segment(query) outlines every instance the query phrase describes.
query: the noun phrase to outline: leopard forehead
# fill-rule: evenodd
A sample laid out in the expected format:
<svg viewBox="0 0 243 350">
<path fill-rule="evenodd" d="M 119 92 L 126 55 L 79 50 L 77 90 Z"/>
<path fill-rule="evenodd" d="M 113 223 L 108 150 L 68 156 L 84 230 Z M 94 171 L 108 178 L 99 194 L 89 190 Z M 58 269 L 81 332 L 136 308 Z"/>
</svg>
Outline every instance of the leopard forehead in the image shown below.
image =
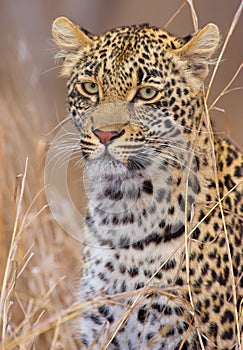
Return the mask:
<svg viewBox="0 0 243 350">
<path fill-rule="evenodd" d="M 136 25 L 119 27 L 112 29 L 97 37 L 97 40 L 101 49 L 108 48 L 112 51 L 123 50 L 131 54 L 137 54 L 135 53 L 145 52 L 149 53 L 151 49 L 156 49 L 160 51 L 163 49 L 176 49 L 182 46 L 185 42 L 189 40 L 191 36 L 189 36 L 183 39 L 176 37 L 161 29 L 154 26 L 150 26 L 149 24 L 143 24 L 141 25 Z M 148 59 L 147 55 L 145 58 Z"/>
<path fill-rule="evenodd" d="M 180 48 L 185 39 L 179 39 L 158 28 L 147 25 L 136 25 L 127 27 L 119 27 L 105 33 L 96 38 L 87 51 L 81 51 L 79 60 L 76 65 L 71 77 L 77 73 L 81 76 L 94 77 L 102 84 L 117 85 L 115 84 L 123 85 L 123 88 L 141 84 L 143 75 L 147 75 L 147 80 L 155 79 L 162 76 L 164 70 L 168 69 L 168 66 L 173 58 L 169 50 Z M 137 71 L 136 77 L 132 74 Z M 136 82 L 131 82 L 133 77 Z"/>
</svg>

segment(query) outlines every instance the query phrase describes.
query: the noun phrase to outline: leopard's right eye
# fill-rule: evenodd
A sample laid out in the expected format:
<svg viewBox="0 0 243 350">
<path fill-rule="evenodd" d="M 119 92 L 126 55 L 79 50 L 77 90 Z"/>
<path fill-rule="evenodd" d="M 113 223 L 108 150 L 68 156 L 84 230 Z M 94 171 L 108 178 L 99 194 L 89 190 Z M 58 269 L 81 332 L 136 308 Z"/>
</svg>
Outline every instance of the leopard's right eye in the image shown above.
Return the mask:
<svg viewBox="0 0 243 350">
<path fill-rule="evenodd" d="M 155 98 L 158 94 L 158 90 L 153 87 L 149 86 L 147 86 L 138 90 L 136 97 L 142 100 L 146 101 L 150 101 Z"/>
<path fill-rule="evenodd" d="M 99 93 L 99 88 L 98 84 L 97 84 L 93 82 L 82 82 L 84 83 L 77 84 L 77 90 L 80 94 L 85 96 L 86 97 L 91 97 Z"/>
</svg>

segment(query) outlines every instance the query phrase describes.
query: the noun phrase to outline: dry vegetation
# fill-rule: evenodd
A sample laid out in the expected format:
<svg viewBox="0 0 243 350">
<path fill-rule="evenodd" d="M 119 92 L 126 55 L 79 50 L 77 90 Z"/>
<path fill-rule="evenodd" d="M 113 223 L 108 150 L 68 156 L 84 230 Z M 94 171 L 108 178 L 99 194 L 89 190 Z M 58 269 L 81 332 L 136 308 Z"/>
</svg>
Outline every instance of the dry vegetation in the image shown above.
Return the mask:
<svg viewBox="0 0 243 350">
<path fill-rule="evenodd" d="M 75 305 L 75 298 L 76 280 L 79 273 L 81 246 L 73 239 L 62 231 L 55 221 L 50 212 L 46 201 L 43 180 L 43 173 L 45 162 L 45 154 L 48 148 L 49 137 L 40 137 L 42 114 L 44 109 L 48 110 L 41 98 L 41 90 L 35 85 L 35 96 L 31 96 L 30 91 L 29 81 L 25 81 L 24 74 L 19 80 L 22 86 L 16 86 L 16 82 L 10 78 L 21 73 L 16 69 L 16 65 L 10 58 L 8 70 L 11 74 L 5 76 L 4 87 L 0 92 L 0 114 L 1 118 L 0 135 L 0 179 L 1 183 L 0 198 L 0 242 L 1 246 L 0 261 L 0 276 L 2 283 L 0 305 L 1 309 L 0 320 L 0 349 L 4 350 L 17 349 L 78 349 L 78 343 L 74 340 L 72 323 L 77 315 L 81 313 L 85 305 Z M 222 47 L 219 57 L 219 62 L 223 57 L 223 53 L 238 20 L 242 8 L 241 4 Z M 195 29 L 198 25 L 197 16 L 194 10 L 193 2 L 188 0 L 183 2 L 181 7 L 175 15 L 180 15 L 180 11 L 189 5 Z M 222 95 L 228 92 L 241 67 L 240 67 L 226 88 L 222 87 Z M 213 80 L 218 67 L 218 63 L 213 72 L 209 87 L 213 89 Z M 143 296 L 144 291 L 137 292 L 136 302 Z M 122 297 L 118 295 L 112 302 L 116 302 Z M 216 101 L 210 107 L 215 107 Z M 21 67 L 26 70 L 30 67 Z"/>
</svg>

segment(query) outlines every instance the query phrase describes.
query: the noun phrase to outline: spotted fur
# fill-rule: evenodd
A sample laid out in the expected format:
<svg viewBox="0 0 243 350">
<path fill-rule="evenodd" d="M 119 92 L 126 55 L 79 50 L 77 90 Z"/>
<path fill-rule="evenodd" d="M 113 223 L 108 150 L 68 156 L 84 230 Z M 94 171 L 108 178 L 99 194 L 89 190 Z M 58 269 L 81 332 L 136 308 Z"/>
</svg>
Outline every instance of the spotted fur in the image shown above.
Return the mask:
<svg viewBox="0 0 243 350">
<path fill-rule="evenodd" d="M 83 273 L 80 285 L 80 301 L 91 301 L 79 324 L 80 336 L 84 349 L 117 349 L 124 350 L 147 349 L 157 350 L 168 349 L 236 349 L 241 325 L 240 314 L 240 304 L 243 292 L 242 265 L 243 208 L 242 191 L 242 153 L 229 141 L 212 134 L 204 111 L 203 80 L 207 75 L 210 58 L 219 43 L 219 31 L 212 23 L 187 38 L 178 38 L 158 28 L 144 25 L 117 28 L 97 37 L 81 29 L 62 16 L 53 23 L 53 34 L 63 59 L 62 74 L 68 76 L 68 99 L 69 111 L 80 134 L 81 153 L 85 163 L 85 184 L 89 199 L 84 236 L 85 241 Z"/>
</svg>

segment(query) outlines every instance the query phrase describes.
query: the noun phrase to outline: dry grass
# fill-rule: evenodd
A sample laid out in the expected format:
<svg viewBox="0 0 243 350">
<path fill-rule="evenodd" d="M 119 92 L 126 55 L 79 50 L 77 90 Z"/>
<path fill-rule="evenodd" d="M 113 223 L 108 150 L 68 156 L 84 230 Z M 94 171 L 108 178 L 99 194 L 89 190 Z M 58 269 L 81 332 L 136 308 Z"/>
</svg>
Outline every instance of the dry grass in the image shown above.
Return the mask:
<svg viewBox="0 0 243 350">
<path fill-rule="evenodd" d="M 49 139 L 40 137 L 42 114 L 45 108 L 41 97 L 42 93 L 37 84 L 35 88 L 35 94 L 31 100 L 28 94 L 29 84 L 10 59 L 9 64 L 9 74 L 5 78 L 5 85 L 1 86 L 0 109 L 1 120 L 0 139 L 1 182 L 0 201 L 1 212 L 0 216 L 1 264 L 0 274 L 2 283 L 0 304 L 1 308 L 1 317 L 0 322 L 2 342 L 0 348 L 5 350 L 12 349 L 78 349 L 73 337 L 71 325 L 67 318 L 64 327 L 60 319 L 71 310 L 75 299 L 75 287 L 76 277 L 79 273 L 79 264 L 78 259 L 81 249 L 72 238 L 61 230 L 50 213 L 46 203 L 43 181 L 44 156 Z M 21 66 L 23 72 L 33 67 Z M 42 104 L 42 109 L 38 109 L 38 104 Z M 16 82 L 21 82 L 20 86 L 16 86 Z M 14 76 L 15 82 L 11 83 Z"/>
<path fill-rule="evenodd" d="M 40 137 L 41 123 L 41 115 L 37 106 L 40 102 L 30 98 L 27 92 L 29 83 L 22 78 L 17 80 L 25 83 L 20 87 L 10 78 L 15 74 L 21 74 L 13 70 L 14 64 L 9 60 L 9 70 L 13 75 L 5 77 L 5 83 L 0 96 L 0 113 L 1 119 L 0 136 L 0 180 L 2 185 L 0 192 L 0 242 L 1 246 L 0 263 L 0 276 L 2 283 L 0 304 L 1 310 L 0 326 L 1 330 L 1 340 L 0 349 L 4 350 L 17 349 L 78 349 L 78 343 L 74 340 L 72 323 L 78 315 L 88 308 L 92 308 L 95 303 L 87 303 L 83 305 L 75 305 L 75 292 L 76 280 L 79 273 L 81 247 L 57 225 L 48 208 L 44 193 L 43 177 L 44 157 L 49 139 Z M 223 55 L 224 50 L 237 23 L 242 7 L 241 3 L 223 46 L 206 94 L 207 99 L 213 86 L 213 81 Z M 132 311 L 151 290 L 149 283 L 152 277 L 144 288 L 138 292 L 129 293 L 128 296 L 135 296 L 133 305 L 124 315 L 116 332 Z M 188 5 L 192 16 L 194 27 L 198 27 L 198 21 L 192 0 L 184 1 L 175 15 L 179 15 Z M 242 67 L 241 66 L 227 86 L 222 88 L 222 92 L 209 108 L 214 108 L 219 98 L 230 91 L 230 86 Z M 99 304 L 120 302 L 124 297 L 124 293 L 108 300 L 104 296 L 99 300 Z M 158 292 L 166 295 L 170 298 L 176 298 L 164 289 Z M 36 85 L 35 89 L 36 95 L 41 96 L 41 90 Z M 103 349 L 107 349 L 112 339 L 108 339 Z M 192 233 L 187 232 L 185 246 Z M 187 307 L 189 311 L 193 308 L 193 303 Z M 222 198 L 215 206 L 221 206 Z M 237 339 L 240 345 L 240 332 Z M 239 317 L 236 309 L 236 316 L 238 321 Z M 207 113 L 207 119 L 210 126 L 209 117 Z M 27 121 L 32 121 L 31 126 Z"/>
</svg>

